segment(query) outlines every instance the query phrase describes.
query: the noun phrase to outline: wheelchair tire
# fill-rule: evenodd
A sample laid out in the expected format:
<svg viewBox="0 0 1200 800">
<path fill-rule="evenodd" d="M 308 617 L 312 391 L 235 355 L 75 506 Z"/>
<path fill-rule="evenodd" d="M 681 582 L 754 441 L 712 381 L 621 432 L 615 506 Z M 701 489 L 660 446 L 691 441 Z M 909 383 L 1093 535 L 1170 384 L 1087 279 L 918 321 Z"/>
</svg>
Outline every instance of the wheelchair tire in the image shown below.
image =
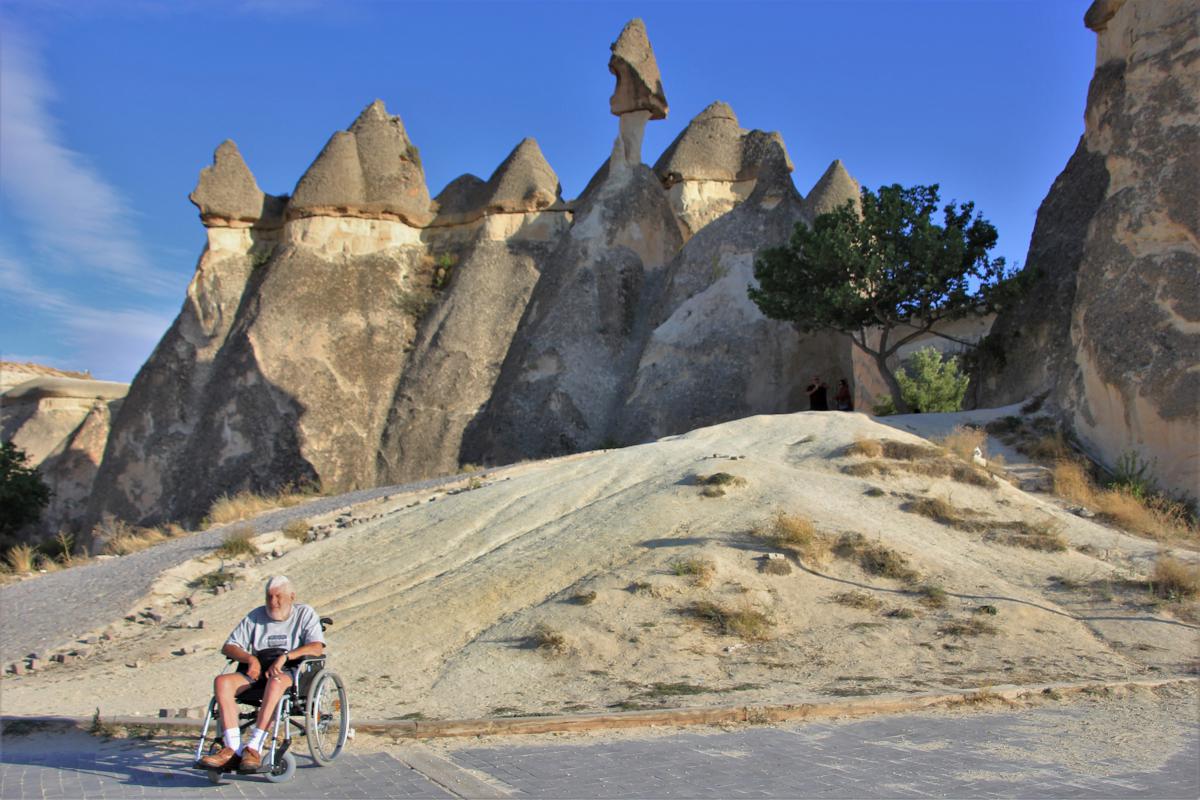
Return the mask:
<svg viewBox="0 0 1200 800">
<path fill-rule="evenodd" d="M 349 705 L 344 684 L 340 676 L 330 670 L 322 670 L 313 681 L 308 692 L 305 715 L 306 738 L 311 756 L 318 765 L 325 766 L 332 762 L 341 752 L 344 747 L 349 729 Z"/>
<path fill-rule="evenodd" d="M 289 781 L 293 776 L 297 767 L 297 762 L 295 756 L 290 752 L 284 752 L 280 763 L 264 774 L 268 782 L 275 783 L 283 783 Z"/>
</svg>

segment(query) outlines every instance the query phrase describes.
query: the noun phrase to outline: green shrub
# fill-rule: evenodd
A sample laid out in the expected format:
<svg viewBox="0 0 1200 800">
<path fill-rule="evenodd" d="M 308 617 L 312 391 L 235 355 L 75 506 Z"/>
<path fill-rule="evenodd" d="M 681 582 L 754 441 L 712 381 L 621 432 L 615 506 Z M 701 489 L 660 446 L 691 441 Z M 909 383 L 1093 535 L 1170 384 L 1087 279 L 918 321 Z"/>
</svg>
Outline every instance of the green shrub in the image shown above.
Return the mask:
<svg viewBox="0 0 1200 800">
<path fill-rule="evenodd" d="M 1124 490 L 1139 500 L 1145 500 L 1155 494 L 1157 489 L 1153 474 L 1154 461 L 1144 461 L 1135 450 L 1127 450 L 1122 453 L 1114 465 L 1113 471 L 1114 477 L 1111 488 Z"/>
<path fill-rule="evenodd" d="M 936 348 L 926 347 L 910 356 L 903 368 L 897 371 L 895 376 L 900 386 L 903 398 L 913 409 L 928 413 L 959 411 L 967 388 L 969 377 L 960 373 L 958 358 L 954 356 L 945 357 Z"/>
<path fill-rule="evenodd" d="M 0 541 L 10 538 L 26 526 L 37 522 L 50 499 L 52 492 L 43 481 L 36 469 L 27 465 L 28 455 L 10 441 L 0 445 Z"/>
</svg>

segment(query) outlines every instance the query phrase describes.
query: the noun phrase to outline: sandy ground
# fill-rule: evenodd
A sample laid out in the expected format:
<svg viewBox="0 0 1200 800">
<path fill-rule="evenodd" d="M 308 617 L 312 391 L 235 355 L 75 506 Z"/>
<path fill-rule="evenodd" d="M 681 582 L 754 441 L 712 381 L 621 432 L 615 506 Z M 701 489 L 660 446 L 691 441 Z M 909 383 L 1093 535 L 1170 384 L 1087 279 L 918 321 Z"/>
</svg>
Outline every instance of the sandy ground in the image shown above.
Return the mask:
<svg viewBox="0 0 1200 800">
<path fill-rule="evenodd" d="M 87 660 L 0 682 L 4 713 L 139 714 L 204 705 L 223 661 L 217 651 L 240 616 L 261 601 L 262 583 L 270 574 L 287 573 L 299 588 L 299 599 L 336 619 L 328 633 L 332 666 L 346 679 L 358 719 L 443 718 L 599 711 L 614 708 L 792 702 L 831 696 L 874 695 L 1039 682 L 1163 677 L 1194 672 L 1200 655 L 1200 629 L 1128 581 L 1147 574 L 1161 546 L 1073 515 L 1045 496 L 1026 494 L 1004 481 L 987 488 L 903 473 L 865 478 L 846 476 L 844 448 L 860 437 L 921 441 L 904 429 L 919 418 L 891 418 L 889 427 L 863 415 L 832 412 L 752 417 L 646 445 L 513 466 L 486 474 L 472 491 L 394 497 L 355 509 L 360 523 L 305 546 L 268 533 L 258 544 L 287 551 L 280 559 L 238 568 L 244 579 L 223 595 L 188 590 L 186 581 L 218 567 L 216 559 L 186 564 L 161 578 L 144 604 L 166 617 L 159 626 L 118 620 Z M 925 581 L 950 592 L 946 608 L 927 608 L 902 582 L 866 574 L 857 564 L 839 557 L 774 576 L 759 569 L 771 548 L 749 532 L 778 510 L 806 515 L 831 536 L 855 531 L 904 555 Z M 913 497 L 939 497 L 995 520 L 1055 520 L 1071 548 L 1048 554 L 1010 546 L 901 510 Z M 721 635 L 686 613 L 699 600 L 763 613 L 773 622 L 765 642 Z M 980 605 L 994 606 L 996 634 L 965 636 L 938 632 L 948 623 L 978 618 Z M 694 476 L 719 471 L 745 478 L 746 484 L 719 498 L 702 497 Z M 962 420 L 1014 413 L 1011 408 L 966 415 L 929 415 L 918 420 L 925 434 L 941 433 Z M 673 566 L 692 557 L 709 560 L 716 572 L 704 586 Z M 878 598 L 881 607 L 870 610 L 841 606 L 832 597 L 853 589 Z M 558 649 L 533 647 L 539 629 L 560 640 Z M 909 608 L 910 619 L 886 615 Z"/>
</svg>

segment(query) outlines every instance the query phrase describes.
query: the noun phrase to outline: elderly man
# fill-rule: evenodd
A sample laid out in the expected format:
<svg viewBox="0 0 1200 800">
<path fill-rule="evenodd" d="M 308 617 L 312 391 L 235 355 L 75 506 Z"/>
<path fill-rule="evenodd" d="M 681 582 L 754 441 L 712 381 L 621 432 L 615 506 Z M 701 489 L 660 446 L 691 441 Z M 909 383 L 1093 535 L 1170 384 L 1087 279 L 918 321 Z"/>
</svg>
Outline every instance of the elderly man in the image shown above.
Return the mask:
<svg viewBox="0 0 1200 800">
<path fill-rule="evenodd" d="M 236 672 L 219 675 L 213 683 L 223 731 L 224 747 L 218 752 L 200 759 L 200 766 L 210 769 L 222 769 L 239 757 L 238 771 L 242 773 L 258 772 L 261 767 L 263 747 L 276 705 L 293 680 L 285 668 L 289 661 L 323 654 L 325 643 L 318 615 L 309 605 L 295 603 L 295 592 L 287 576 L 275 576 L 266 585 L 266 603 L 250 612 L 235 628 L 222 648 L 222 654 L 240 664 Z M 255 723 L 246 742 L 241 742 L 236 696 L 261 693 L 262 700 Z"/>
</svg>

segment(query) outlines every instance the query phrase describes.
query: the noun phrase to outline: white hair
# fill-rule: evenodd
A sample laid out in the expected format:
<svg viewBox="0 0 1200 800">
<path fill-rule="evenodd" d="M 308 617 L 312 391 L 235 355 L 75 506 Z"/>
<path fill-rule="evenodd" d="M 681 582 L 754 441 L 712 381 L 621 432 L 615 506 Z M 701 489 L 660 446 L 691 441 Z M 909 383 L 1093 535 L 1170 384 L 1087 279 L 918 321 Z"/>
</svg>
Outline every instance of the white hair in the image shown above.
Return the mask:
<svg viewBox="0 0 1200 800">
<path fill-rule="evenodd" d="M 288 577 L 283 575 L 278 575 L 269 579 L 265 588 L 265 593 L 269 594 L 272 590 L 284 587 L 292 587 L 292 583 Z"/>
</svg>

